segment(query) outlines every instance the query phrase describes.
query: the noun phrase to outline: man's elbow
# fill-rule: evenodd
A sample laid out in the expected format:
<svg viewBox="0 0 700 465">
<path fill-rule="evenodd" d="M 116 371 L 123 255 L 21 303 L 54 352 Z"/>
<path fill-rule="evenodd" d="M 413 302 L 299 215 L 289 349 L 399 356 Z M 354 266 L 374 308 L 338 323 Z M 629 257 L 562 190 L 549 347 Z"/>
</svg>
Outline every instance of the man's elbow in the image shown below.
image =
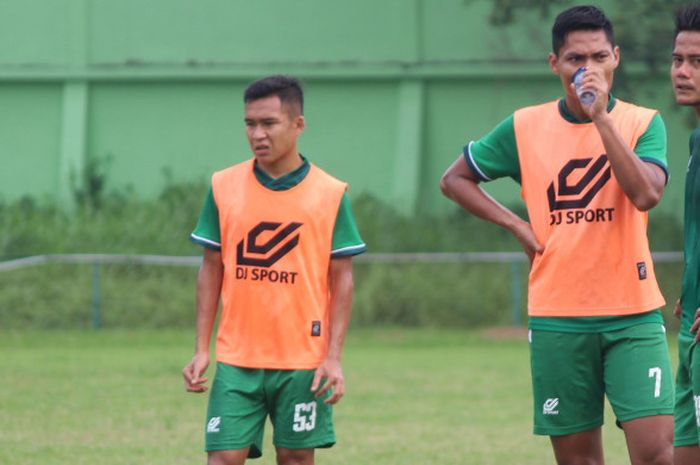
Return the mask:
<svg viewBox="0 0 700 465">
<path fill-rule="evenodd" d="M 658 205 L 661 200 L 662 196 L 662 192 L 649 192 L 647 193 L 641 194 L 632 199 L 632 202 L 637 210 L 644 212 L 648 211 Z"/>
<path fill-rule="evenodd" d="M 439 183 L 440 189 L 443 195 L 448 198 L 452 199 L 451 190 L 451 179 L 453 175 L 449 173 L 445 173 L 441 178 Z"/>
</svg>

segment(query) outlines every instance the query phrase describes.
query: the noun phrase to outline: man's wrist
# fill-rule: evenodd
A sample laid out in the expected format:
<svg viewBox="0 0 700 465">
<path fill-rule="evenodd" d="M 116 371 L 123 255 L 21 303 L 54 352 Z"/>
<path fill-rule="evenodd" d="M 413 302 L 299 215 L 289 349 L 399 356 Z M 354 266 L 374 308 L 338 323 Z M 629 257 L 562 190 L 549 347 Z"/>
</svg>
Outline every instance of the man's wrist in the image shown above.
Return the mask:
<svg viewBox="0 0 700 465">
<path fill-rule="evenodd" d="M 332 361 L 340 363 L 341 359 L 341 354 L 338 352 L 332 351 L 334 352 L 328 351 L 330 352 L 326 355 L 325 360 L 330 361 Z"/>
<path fill-rule="evenodd" d="M 208 356 L 209 354 L 209 347 L 203 348 L 196 347 L 195 350 L 194 355 L 197 356 L 204 356 L 204 355 Z"/>
<path fill-rule="evenodd" d="M 504 228 L 505 228 L 513 234 L 517 236 L 521 228 L 527 225 L 527 222 L 518 216 L 514 214 L 502 223 Z"/>
<path fill-rule="evenodd" d="M 598 128 L 612 125 L 612 120 L 606 109 L 605 110 L 593 115 L 592 115 L 591 119 Z"/>
</svg>

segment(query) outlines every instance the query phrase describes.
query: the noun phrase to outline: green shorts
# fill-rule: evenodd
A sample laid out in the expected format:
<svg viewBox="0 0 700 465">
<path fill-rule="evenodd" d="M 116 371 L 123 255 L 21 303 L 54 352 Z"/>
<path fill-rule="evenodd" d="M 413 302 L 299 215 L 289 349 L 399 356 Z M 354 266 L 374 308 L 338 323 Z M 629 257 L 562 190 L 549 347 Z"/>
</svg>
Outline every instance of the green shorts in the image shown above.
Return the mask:
<svg viewBox="0 0 700 465">
<path fill-rule="evenodd" d="M 250 446 L 249 458 L 261 457 L 265 421 L 269 414 L 273 428 L 273 442 L 276 447 L 299 449 L 331 447 L 336 441 L 332 423 L 332 407 L 322 402 L 329 394 L 317 399 L 310 390 L 315 370 L 273 370 L 240 368 L 219 362 L 210 395 L 205 430 L 205 451 L 242 449 Z"/>
<path fill-rule="evenodd" d="M 531 366 L 533 389 L 534 413 L 534 434 L 555 436 L 564 435 L 592 430 L 603 424 L 604 399 L 606 393 L 618 421 L 623 422 L 647 416 L 672 414 L 674 397 L 671 367 L 664 326 L 654 323 L 647 323 L 609 332 L 587 333 L 569 333 L 531 330 L 530 337 Z"/>
<path fill-rule="evenodd" d="M 687 446 L 700 446 L 700 344 L 694 342 L 693 337 L 682 333 L 678 337 L 679 361 L 676 378 L 676 396 L 674 418 L 674 446 L 678 447 Z"/>
</svg>

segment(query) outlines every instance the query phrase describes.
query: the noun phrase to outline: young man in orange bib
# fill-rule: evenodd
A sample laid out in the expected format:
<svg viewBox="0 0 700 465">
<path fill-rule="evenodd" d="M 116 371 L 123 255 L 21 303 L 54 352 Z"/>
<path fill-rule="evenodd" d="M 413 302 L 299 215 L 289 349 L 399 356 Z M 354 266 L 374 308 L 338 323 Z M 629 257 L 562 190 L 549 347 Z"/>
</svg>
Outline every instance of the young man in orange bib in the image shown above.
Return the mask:
<svg viewBox="0 0 700 465">
<path fill-rule="evenodd" d="M 307 161 L 297 150 L 297 139 L 305 128 L 302 88 L 296 79 L 285 76 L 271 76 L 252 83 L 244 93 L 246 133 L 254 158 L 213 174 L 211 188 L 191 239 L 205 248 L 197 282 L 196 354 L 183 370 L 185 386 L 190 393 L 207 391 L 205 372 L 210 362 L 209 345 L 221 296 L 222 308 L 216 342 L 217 369 L 208 405 L 205 439 L 209 465 L 239 465 L 262 454 L 263 427 L 268 415 L 273 425 L 278 465 L 313 465 L 315 448 L 332 446 L 335 442 L 331 408 L 345 393 L 341 354 L 350 315 L 353 288 L 352 257 L 367 250 L 358 232 L 346 192 L 347 186 Z"/>
<path fill-rule="evenodd" d="M 476 216 L 508 229 L 519 241 L 532 263 L 529 279 L 528 303 L 535 434 L 550 436 L 557 464 L 604 464 L 601 429 L 606 394 L 625 433 L 632 464 L 672 464 L 673 402 L 672 374 L 660 307 L 665 304 L 656 282 L 646 234 L 647 212 L 660 201 L 667 179 L 665 127 L 658 112 L 618 100 L 610 92 L 620 55 L 610 23 L 601 10 L 591 6 L 576 6 L 558 15 L 552 30 L 553 51 L 548 58 L 551 69 L 562 82 L 565 98 L 518 110 L 481 139 L 469 143 L 440 180 L 445 195 Z M 519 182 L 530 222 L 525 221 L 484 192 L 478 183 L 507 176 Z M 578 88 L 573 82 L 576 71 L 582 76 Z M 582 103 L 581 90 L 587 92 L 588 104 Z"/>
</svg>

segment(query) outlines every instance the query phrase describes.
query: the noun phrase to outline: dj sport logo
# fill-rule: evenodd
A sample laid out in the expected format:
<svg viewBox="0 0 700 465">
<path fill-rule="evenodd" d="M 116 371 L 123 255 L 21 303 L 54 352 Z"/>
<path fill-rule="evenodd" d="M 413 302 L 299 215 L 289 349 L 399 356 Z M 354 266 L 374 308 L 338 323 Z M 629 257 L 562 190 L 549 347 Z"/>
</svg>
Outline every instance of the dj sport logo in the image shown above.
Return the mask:
<svg viewBox="0 0 700 465">
<path fill-rule="evenodd" d="M 300 237 L 299 229 L 303 223 L 291 222 L 285 225 L 281 223 L 262 221 L 250 230 L 245 237 L 237 244 L 236 253 L 236 265 L 235 278 L 241 280 L 262 281 L 287 284 L 294 284 L 299 272 L 274 270 L 269 270 L 272 266 L 299 245 Z"/>
<path fill-rule="evenodd" d="M 590 209 L 586 208 L 611 178 L 611 167 L 607 157 L 604 153 L 597 158 L 572 159 L 562 167 L 557 177 L 556 182 L 552 181 L 547 189 L 547 197 L 550 214 L 550 225 L 571 224 L 612 221 L 614 208 L 600 208 Z"/>
</svg>

